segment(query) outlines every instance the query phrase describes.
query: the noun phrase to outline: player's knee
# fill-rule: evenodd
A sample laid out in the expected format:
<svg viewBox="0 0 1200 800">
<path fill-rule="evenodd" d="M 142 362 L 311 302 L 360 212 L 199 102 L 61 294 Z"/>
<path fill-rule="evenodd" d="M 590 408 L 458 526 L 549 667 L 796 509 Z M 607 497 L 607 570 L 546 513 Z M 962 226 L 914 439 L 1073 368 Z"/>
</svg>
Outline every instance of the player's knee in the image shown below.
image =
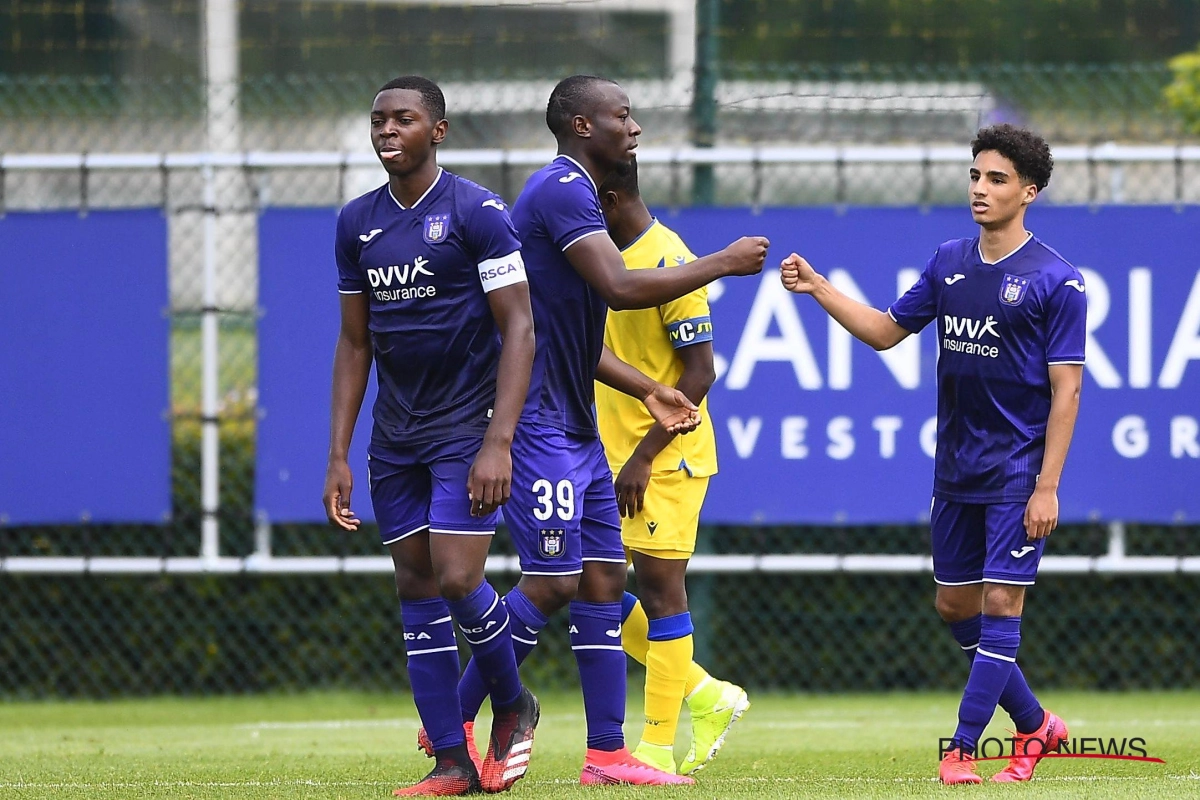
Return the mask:
<svg viewBox="0 0 1200 800">
<path fill-rule="evenodd" d="M 521 591 L 533 604 L 537 609 L 548 617 L 564 607 L 577 596 L 581 577 L 577 574 L 560 576 L 522 576 L 519 585 Z"/>
<path fill-rule="evenodd" d="M 638 583 L 638 596 L 648 617 L 653 620 L 688 612 L 687 596 L 684 586 L 652 586 L 643 581 Z"/>
<path fill-rule="evenodd" d="M 628 574 L 628 566 L 623 562 L 589 561 L 585 563 L 579 587 L 578 598 L 588 602 L 618 602 L 624 597 Z"/>
<path fill-rule="evenodd" d="M 445 599 L 449 601 L 456 601 L 465 598 L 481 584 L 483 578 L 478 570 L 457 568 L 452 567 L 441 571 L 437 577 L 438 592 Z"/>
<path fill-rule="evenodd" d="M 935 608 L 942 620 L 948 623 L 960 621 L 974 616 L 980 612 L 978 606 L 972 609 L 962 602 L 961 598 L 953 597 L 939 592 L 935 599 Z"/>
<path fill-rule="evenodd" d="M 398 600 L 419 600 L 437 596 L 439 592 L 437 583 L 430 572 L 417 569 L 413 569 L 397 565 L 395 572 L 395 581 Z"/>
</svg>

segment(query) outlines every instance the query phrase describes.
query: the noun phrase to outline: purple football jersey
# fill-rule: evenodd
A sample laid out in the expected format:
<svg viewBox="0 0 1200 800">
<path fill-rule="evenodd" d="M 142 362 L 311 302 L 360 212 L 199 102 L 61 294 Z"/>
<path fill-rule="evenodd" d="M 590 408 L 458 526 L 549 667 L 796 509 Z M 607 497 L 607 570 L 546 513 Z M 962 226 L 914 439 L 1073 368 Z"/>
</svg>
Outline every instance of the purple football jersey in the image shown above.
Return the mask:
<svg viewBox="0 0 1200 800">
<path fill-rule="evenodd" d="M 593 437 L 597 435 L 593 407 L 595 374 L 601 355 L 607 306 L 599 294 L 574 270 L 564 253 L 571 245 L 588 236 L 607 233 L 595 183 L 584 168 L 567 156 L 561 155 L 529 178 L 512 211 L 528 273 L 537 337 L 536 353 L 530 390 L 538 421 L 570 432 Z"/>
<path fill-rule="evenodd" d="M 379 391 L 374 407 L 373 445 L 384 446 L 436 441 L 457 432 L 486 429 L 494 402 L 500 340 L 485 293 L 525 280 L 519 241 L 504 203 L 495 194 L 463 178 L 441 169 L 428 191 L 410 209 L 399 204 L 386 184 L 345 204 L 338 217 L 335 247 L 340 293 L 368 293 L 370 300 L 369 325 L 372 336 Z"/>
<path fill-rule="evenodd" d="M 968 503 L 1024 502 L 1031 496 L 1041 469 L 1051 397 L 1048 366 L 1058 364 L 1083 364 L 1086 335 L 1086 301 L 1084 281 L 1079 271 L 1038 238 L 1030 237 L 1020 248 L 992 265 L 982 259 L 978 238 L 948 241 L 938 248 L 915 285 L 887 310 L 892 319 L 915 334 L 936 318 L 939 347 L 937 367 L 938 397 L 938 433 L 935 462 L 934 495 L 940 499 Z"/>
</svg>

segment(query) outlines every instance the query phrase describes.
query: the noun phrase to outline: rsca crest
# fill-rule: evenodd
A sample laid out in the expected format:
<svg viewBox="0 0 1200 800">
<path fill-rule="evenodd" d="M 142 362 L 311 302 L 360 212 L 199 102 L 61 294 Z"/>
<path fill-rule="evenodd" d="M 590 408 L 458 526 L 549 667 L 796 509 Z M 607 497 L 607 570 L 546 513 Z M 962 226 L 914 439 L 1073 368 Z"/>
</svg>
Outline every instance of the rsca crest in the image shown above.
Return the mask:
<svg viewBox="0 0 1200 800">
<path fill-rule="evenodd" d="M 428 244 L 436 244 L 446 239 L 450 230 L 450 214 L 434 214 L 425 216 L 423 231 L 423 240 Z"/>
<path fill-rule="evenodd" d="M 1022 302 L 1026 294 L 1030 281 L 1028 278 L 1024 278 L 1005 273 L 1001 286 L 999 298 L 1002 303 L 1012 306 L 1017 306 Z"/>
<path fill-rule="evenodd" d="M 562 556 L 565 550 L 565 529 L 539 529 L 539 551 L 542 556 L 546 558 L 556 558 Z"/>
</svg>

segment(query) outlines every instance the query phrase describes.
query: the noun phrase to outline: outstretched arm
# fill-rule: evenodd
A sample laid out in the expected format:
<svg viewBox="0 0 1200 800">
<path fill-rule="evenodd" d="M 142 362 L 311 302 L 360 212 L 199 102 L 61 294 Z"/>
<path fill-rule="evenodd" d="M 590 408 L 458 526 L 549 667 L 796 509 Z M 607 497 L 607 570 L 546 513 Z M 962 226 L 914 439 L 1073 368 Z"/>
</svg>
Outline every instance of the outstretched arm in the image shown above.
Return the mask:
<svg viewBox="0 0 1200 800">
<path fill-rule="evenodd" d="M 614 389 L 642 401 L 657 423 L 673 434 L 690 432 L 696 428 L 700 421 L 697 406 L 678 389 L 658 383 L 630 365 L 621 360 L 605 345 L 596 373 L 597 380 Z"/>
<path fill-rule="evenodd" d="M 330 444 L 323 500 L 328 520 L 334 525 L 348 531 L 357 530 L 361 522 L 349 507 L 353 485 L 352 473 L 348 464 L 348 454 L 355 425 L 366 390 L 373 355 L 368 327 L 369 301 L 368 294 L 340 294 L 341 325 L 334 358 L 332 395 Z"/>
<path fill-rule="evenodd" d="M 1078 412 L 1082 380 L 1083 366 L 1078 364 L 1055 364 L 1048 367 L 1051 387 L 1051 405 L 1048 419 L 1042 468 L 1033 494 L 1027 505 L 1024 522 L 1028 537 L 1032 540 L 1046 537 L 1057 527 L 1059 511 L 1057 492 Z"/>
<path fill-rule="evenodd" d="M 910 331 L 899 325 L 886 313 L 856 301 L 842 293 L 823 276 L 819 274 L 799 255 L 792 253 L 781 264 L 781 278 L 784 286 L 788 291 L 799 294 L 809 294 L 840 324 L 855 337 L 877 350 L 885 350 L 895 346 L 909 335 Z"/>
<path fill-rule="evenodd" d="M 578 240 L 566 249 L 565 254 L 574 268 L 604 299 L 610 308 L 617 310 L 649 308 L 667 303 L 722 277 L 757 274 L 761 271 L 769 243 L 764 237 L 743 237 L 716 253 L 670 269 L 628 270 L 615 244 L 607 235 L 592 235 Z"/>
<path fill-rule="evenodd" d="M 502 339 L 497 378 L 495 407 L 480 449 L 467 477 L 472 516 L 485 516 L 507 501 L 511 492 L 511 444 L 528 391 L 535 347 L 534 325 L 527 282 L 521 282 L 488 292 L 487 299 Z"/>
<path fill-rule="evenodd" d="M 638 444 L 616 478 L 615 483 L 618 507 L 622 515 L 632 519 L 642 510 L 646 491 L 656 456 L 672 441 L 676 434 L 670 432 L 657 422 Z M 685 367 L 675 387 L 690 400 L 698 405 L 716 380 L 712 342 L 700 342 L 675 351 Z"/>
</svg>

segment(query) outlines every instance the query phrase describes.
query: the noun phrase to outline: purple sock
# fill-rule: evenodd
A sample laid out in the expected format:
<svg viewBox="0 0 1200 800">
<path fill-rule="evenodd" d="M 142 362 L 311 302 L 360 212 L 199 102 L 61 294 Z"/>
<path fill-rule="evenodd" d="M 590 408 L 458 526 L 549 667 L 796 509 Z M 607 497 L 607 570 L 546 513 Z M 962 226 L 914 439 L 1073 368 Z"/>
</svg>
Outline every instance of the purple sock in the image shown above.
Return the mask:
<svg viewBox="0 0 1200 800">
<path fill-rule="evenodd" d="M 459 711 L 457 687 L 453 677 L 458 675 L 460 663 L 450 611 L 445 601 L 441 597 L 417 601 L 400 601 L 409 678 L 419 716 L 436 752 L 464 744 L 463 720 Z"/>
<path fill-rule="evenodd" d="M 981 622 L 980 638 L 959 710 L 959 724 L 954 736 L 955 745 L 967 752 L 974 752 L 979 739 L 991 718 L 1014 667 L 1020 640 L 1020 617 L 998 617 L 983 615 Z"/>
<path fill-rule="evenodd" d="M 502 600 L 508 611 L 510 619 L 510 631 L 515 663 L 519 666 L 538 643 L 538 635 L 549 621 L 518 588 L 514 587 Z M 474 721 L 489 692 L 474 658 L 469 661 L 459 684 L 459 692 L 464 720 Z"/>
<path fill-rule="evenodd" d="M 608 603 L 592 603 L 575 600 L 569 604 L 571 645 L 579 670 L 587 724 L 587 748 L 614 752 L 624 746 L 623 726 L 626 698 L 626 658 L 621 643 L 622 606 L 620 601 Z"/>
<path fill-rule="evenodd" d="M 1039 730 L 1044 720 L 1044 710 L 1040 703 L 1032 692 L 1018 664 L 1014 664 L 1008 681 L 999 699 L 999 704 L 1011 717 L 1018 732 L 1027 734 Z M 969 619 L 948 624 L 952 633 L 970 662 L 974 662 L 975 652 L 979 641 L 982 622 L 982 613 Z"/>
<path fill-rule="evenodd" d="M 474 591 L 461 600 L 449 602 L 449 607 L 472 651 L 471 663 L 475 664 L 477 672 L 492 698 L 494 709 L 509 706 L 519 698 L 522 689 L 509 631 L 509 615 L 506 607 L 490 584 L 485 579 Z"/>
</svg>

